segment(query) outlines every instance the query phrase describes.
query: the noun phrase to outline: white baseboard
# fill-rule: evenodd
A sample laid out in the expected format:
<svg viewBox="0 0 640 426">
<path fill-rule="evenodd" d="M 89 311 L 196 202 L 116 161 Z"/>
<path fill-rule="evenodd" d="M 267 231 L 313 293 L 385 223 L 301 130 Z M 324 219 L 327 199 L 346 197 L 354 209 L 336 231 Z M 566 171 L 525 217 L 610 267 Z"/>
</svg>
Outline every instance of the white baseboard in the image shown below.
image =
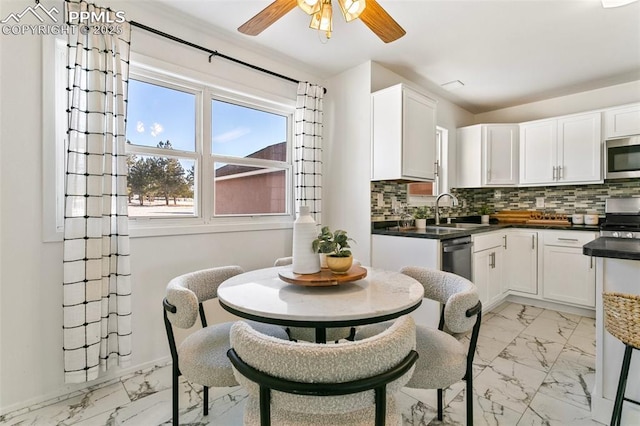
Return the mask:
<svg viewBox="0 0 640 426">
<path fill-rule="evenodd" d="M 551 301 L 538 299 L 531 297 L 510 294 L 506 297 L 506 301 L 534 306 L 546 309 L 552 309 L 560 312 L 564 312 L 584 316 L 591 318 L 595 318 L 595 309 L 585 308 L 553 302 Z"/>
<path fill-rule="evenodd" d="M 157 366 L 163 366 L 171 363 L 171 356 L 166 356 L 152 361 L 111 372 L 107 372 L 104 376 L 90 382 L 78 385 L 62 385 L 58 390 L 4 407 L 0 407 L 0 415 L 3 416 L 10 413 L 17 415 L 24 414 L 15 412 L 20 411 L 27 412 L 39 408 L 53 404 L 57 402 L 88 391 L 106 386 L 119 380 L 123 377 L 139 371 L 150 369 Z"/>
</svg>

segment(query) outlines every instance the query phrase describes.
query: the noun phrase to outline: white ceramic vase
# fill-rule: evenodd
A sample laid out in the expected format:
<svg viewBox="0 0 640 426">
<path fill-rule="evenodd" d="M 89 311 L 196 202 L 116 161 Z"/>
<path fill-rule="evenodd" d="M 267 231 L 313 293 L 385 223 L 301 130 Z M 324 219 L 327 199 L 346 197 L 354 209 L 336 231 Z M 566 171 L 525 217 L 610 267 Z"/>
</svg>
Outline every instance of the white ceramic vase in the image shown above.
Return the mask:
<svg viewBox="0 0 640 426">
<path fill-rule="evenodd" d="M 426 219 L 416 219 L 414 220 L 416 228 L 421 229 L 425 229 L 426 227 Z"/>
<path fill-rule="evenodd" d="M 310 213 L 309 206 L 300 206 L 300 211 L 298 217 L 294 223 L 293 232 L 293 243 L 292 252 L 293 256 L 292 269 L 294 273 L 301 274 L 312 274 L 320 271 L 320 262 L 318 254 L 313 251 L 312 244 L 317 235 L 317 229 L 316 224 Z"/>
</svg>

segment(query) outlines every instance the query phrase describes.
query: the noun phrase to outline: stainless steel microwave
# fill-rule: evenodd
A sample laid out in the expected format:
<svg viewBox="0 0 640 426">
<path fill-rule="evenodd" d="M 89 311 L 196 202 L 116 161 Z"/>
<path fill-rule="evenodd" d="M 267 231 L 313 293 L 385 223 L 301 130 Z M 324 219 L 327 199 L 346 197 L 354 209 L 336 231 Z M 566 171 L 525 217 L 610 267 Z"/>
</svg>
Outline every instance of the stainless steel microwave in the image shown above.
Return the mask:
<svg viewBox="0 0 640 426">
<path fill-rule="evenodd" d="M 640 177 L 640 136 L 633 136 L 624 138 L 605 140 L 605 179 L 626 178 L 631 178 Z"/>
</svg>

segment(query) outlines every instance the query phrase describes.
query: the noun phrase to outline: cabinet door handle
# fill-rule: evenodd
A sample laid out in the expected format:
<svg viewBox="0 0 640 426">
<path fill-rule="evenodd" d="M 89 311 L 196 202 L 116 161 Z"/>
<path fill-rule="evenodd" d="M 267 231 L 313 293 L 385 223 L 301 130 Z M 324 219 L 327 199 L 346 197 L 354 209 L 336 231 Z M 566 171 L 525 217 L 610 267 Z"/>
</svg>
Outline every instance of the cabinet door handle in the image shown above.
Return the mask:
<svg viewBox="0 0 640 426">
<path fill-rule="evenodd" d="M 553 166 L 553 174 L 552 179 L 555 180 L 557 179 L 557 167 L 555 166 Z"/>
<path fill-rule="evenodd" d="M 435 161 L 434 166 L 434 174 L 435 176 L 439 176 L 439 162 L 437 161 Z"/>
<path fill-rule="evenodd" d="M 590 269 L 593 269 L 593 256 L 591 256 L 590 259 Z"/>
<path fill-rule="evenodd" d="M 491 169 L 487 170 L 487 182 L 490 182 L 491 180 L 491 170 L 489 170 Z"/>
<path fill-rule="evenodd" d="M 506 251 L 507 247 L 507 235 L 505 235 L 503 236 L 504 244 L 504 248 Z"/>
<path fill-rule="evenodd" d="M 532 235 L 532 247 L 531 245 L 532 250 L 535 250 L 535 235 Z"/>
<path fill-rule="evenodd" d="M 558 241 L 565 241 L 576 242 L 580 241 L 578 239 L 570 238 L 558 238 Z"/>
<path fill-rule="evenodd" d="M 558 180 L 564 179 L 563 178 L 563 170 L 564 166 L 559 166 L 558 169 Z"/>
<path fill-rule="evenodd" d="M 493 269 L 494 267 L 495 269 L 495 252 L 491 252 L 489 256 L 490 262 L 489 266 Z"/>
</svg>

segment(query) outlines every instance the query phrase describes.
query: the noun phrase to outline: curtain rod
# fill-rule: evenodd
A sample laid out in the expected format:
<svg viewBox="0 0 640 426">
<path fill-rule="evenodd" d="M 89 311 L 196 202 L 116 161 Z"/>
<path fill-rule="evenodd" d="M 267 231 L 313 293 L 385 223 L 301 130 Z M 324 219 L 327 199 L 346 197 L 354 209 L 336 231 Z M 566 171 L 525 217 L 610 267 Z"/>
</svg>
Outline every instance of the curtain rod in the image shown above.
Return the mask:
<svg viewBox="0 0 640 426">
<path fill-rule="evenodd" d="M 205 52 L 209 53 L 209 62 L 211 63 L 213 57 L 219 57 L 255 70 L 295 83 L 300 83 L 300 81 L 295 79 L 275 72 L 243 61 L 221 53 L 216 50 L 212 50 L 190 42 L 169 34 L 134 21 L 129 22 L 133 26 L 174 41 Z M 326 88 L 324 88 L 324 93 L 326 93 Z"/>
</svg>

